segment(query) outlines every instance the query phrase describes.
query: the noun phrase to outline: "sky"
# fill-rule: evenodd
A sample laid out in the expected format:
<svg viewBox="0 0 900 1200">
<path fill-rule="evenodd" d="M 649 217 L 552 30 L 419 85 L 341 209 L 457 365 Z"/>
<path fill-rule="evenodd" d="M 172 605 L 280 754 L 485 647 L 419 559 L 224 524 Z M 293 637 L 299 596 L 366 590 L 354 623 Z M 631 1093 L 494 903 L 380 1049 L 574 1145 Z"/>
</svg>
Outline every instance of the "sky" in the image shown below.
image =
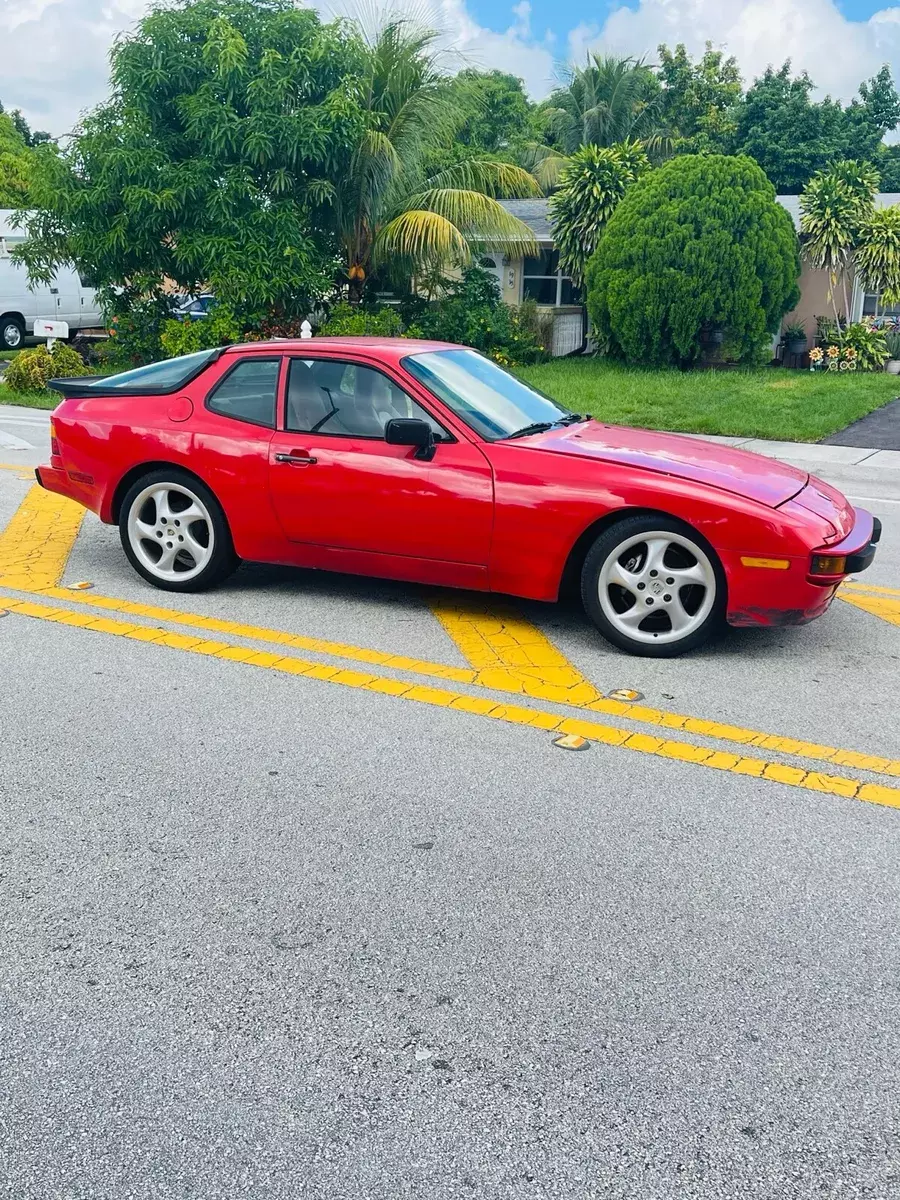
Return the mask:
<svg viewBox="0 0 900 1200">
<path fill-rule="evenodd" d="M 878 3 L 874 0 L 589 0 L 391 0 L 389 12 L 409 11 L 441 30 L 453 63 L 506 70 L 523 78 L 532 97 L 539 100 L 551 90 L 562 62 L 582 60 L 591 49 L 653 58 L 657 44 L 685 42 L 692 53 L 701 52 L 707 39 L 737 57 L 746 80 L 790 56 L 796 70 L 806 69 L 821 90 L 847 101 L 855 94 L 858 84 L 888 62 L 900 80 L 900 4 Z M 32 126 L 60 136 L 71 130 L 81 112 L 102 100 L 107 93 L 108 53 L 114 37 L 129 29 L 148 7 L 148 0 L 0 0 L 0 100 L 6 108 L 21 108 Z M 359 14 L 361 2 L 370 13 L 374 0 L 318 0 L 323 12 Z"/>
</svg>

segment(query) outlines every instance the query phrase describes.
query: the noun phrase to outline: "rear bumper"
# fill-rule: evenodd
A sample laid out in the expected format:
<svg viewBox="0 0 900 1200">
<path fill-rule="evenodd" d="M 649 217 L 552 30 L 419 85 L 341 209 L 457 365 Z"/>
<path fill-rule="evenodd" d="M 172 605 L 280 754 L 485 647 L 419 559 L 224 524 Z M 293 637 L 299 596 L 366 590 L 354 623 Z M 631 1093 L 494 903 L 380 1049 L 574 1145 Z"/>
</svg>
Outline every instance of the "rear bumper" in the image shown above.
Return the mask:
<svg viewBox="0 0 900 1200">
<path fill-rule="evenodd" d="M 64 496 L 99 514 L 101 498 L 100 492 L 92 476 L 64 469 L 51 464 L 38 466 L 34 472 L 37 483 L 44 489 Z"/>
<path fill-rule="evenodd" d="M 789 558 L 790 567 L 785 570 L 760 570 L 744 567 L 739 555 L 729 555 L 724 562 L 729 585 L 728 624 L 739 627 L 777 627 L 810 623 L 827 611 L 841 582 L 850 574 L 860 573 L 872 564 L 881 535 L 881 522 L 866 510 L 856 509 L 853 530 L 839 543 L 823 548 L 822 555 L 846 557 L 845 571 L 835 576 L 810 576 L 811 556 Z"/>
</svg>

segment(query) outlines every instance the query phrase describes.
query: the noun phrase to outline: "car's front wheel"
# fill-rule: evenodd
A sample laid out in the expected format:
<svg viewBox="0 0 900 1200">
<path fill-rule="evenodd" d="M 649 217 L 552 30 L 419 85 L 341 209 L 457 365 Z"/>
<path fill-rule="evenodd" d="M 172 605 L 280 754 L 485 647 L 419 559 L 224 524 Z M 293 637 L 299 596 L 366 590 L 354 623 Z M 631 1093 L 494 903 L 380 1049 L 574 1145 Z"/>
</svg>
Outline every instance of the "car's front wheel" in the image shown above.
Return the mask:
<svg viewBox="0 0 900 1200">
<path fill-rule="evenodd" d="M 582 597 L 587 612 L 606 639 L 631 654 L 655 657 L 672 657 L 702 645 L 723 626 L 726 598 L 725 576 L 715 552 L 701 536 L 682 522 L 663 516 L 639 515 L 621 520 L 598 536 L 586 557 L 582 573 Z"/>
<path fill-rule="evenodd" d="M 152 472 L 134 483 L 123 500 L 119 520 L 120 536 L 125 553 L 135 570 L 154 586 L 168 591 L 190 592 L 204 590 L 220 582 L 235 570 L 238 563 L 225 516 L 213 492 L 186 472 L 172 468 Z"/>
</svg>

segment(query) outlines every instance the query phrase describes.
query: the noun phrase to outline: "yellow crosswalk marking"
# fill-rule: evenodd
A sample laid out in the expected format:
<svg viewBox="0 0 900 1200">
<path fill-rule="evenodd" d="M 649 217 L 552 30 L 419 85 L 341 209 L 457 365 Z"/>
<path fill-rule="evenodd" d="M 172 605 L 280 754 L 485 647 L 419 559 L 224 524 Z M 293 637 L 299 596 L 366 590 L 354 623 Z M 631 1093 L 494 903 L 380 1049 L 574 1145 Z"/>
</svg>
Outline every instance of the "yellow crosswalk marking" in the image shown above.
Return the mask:
<svg viewBox="0 0 900 1200">
<path fill-rule="evenodd" d="M 33 590 L 55 586 L 59 582 L 85 513 L 84 508 L 72 501 L 49 492 L 35 484 L 29 491 L 8 525 L 0 535 L 0 586 L 23 590 Z"/>
<path fill-rule="evenodd" d="M 477 671 L 475 682 L 482 686 L 551 701 L 584 706 L 601 699 L 602 695 L 554 645 L 535 626 L 501 603 L 474 601 L 462 604 L 438 599 L 431 604 L 432 611 L 465 658 Z"/>
<path fill-rule="evenodd" d="M 675 740 L 641 734 L 587 720 L 569 718 L 540 709 L 503 704 L 438 688 L 380 677 L 369 673 L 338 668 L 296 658 L 252 651 L 221 642 L 191 638 L 163 629 L 152 629 L 89 614 L 71 612 L 28 601 L 5 600 L 11 612 L 36 619 L 79 627 L 89 631 L 147 642 L 185 652 L 199 654 L 363 690 L 390 694 L 402 699 L 467 712 L 503 722 L 561 734 L 570 734 L 596 742 L 650 755 L 679 760 L 704 768 L 750 776 L 802 789 L 855 799 L 900 809 L 900 789 L 724 752 Z"/>
</svg>

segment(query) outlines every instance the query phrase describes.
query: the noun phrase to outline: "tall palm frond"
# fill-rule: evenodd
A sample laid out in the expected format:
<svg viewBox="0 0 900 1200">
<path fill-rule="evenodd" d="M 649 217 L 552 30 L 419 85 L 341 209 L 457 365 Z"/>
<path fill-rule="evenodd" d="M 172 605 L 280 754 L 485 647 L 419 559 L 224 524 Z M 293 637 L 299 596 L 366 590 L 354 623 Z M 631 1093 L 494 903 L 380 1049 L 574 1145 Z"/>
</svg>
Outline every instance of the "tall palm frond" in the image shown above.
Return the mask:
<svg viewBox="0 0 900 1200">
<path fill-rule="evenodd" d="M 816 173 L 806 186 L 800 198 L 801 230 L 803 237 L 803 253 L 812 266 L 829 271 L 829 298 L 832 302 L 838 329 L 841 323 L 834 297 L 834 290 L 840 277 L 842 285 L 845 320 L 849 313 L 849 298 L 847 282 L 861 228 L 871 217 L 874 210 L 874 194 L 878 184 L 878 173 L 867 164 L 845 160 Z"/>
<path fill-rule="evenodd" d="M 451 144 L 460 119 L 436 61 L 435 33 L 404 19 L 387 22 L 368 43 L 366 66 L 357 91 L 368 128 L 352 157 L 349 172 L 340 189 L 337 205 L 338 223 L 353 295 L 357 298 L 372 261 L 413 267 L 463 261 L 471 255 L 469 247 L 496 238 L 501 246 L 514 238 L 521 244 L 532 237 L 527 227 L 503 209 L 496 199 L 541 194 L 535 179 L 520 166 L 475 159 L 461 161 L 429 177 L 425 166 L 431 153 Z"/>
<path fill-rule="evenodd" d="M 872 212 L 862 224 L 854 263 L 865 293 L 875 294 L 876 298 L 892 305 L 900 302 L 900 205 Z"/>
<path fill-rule="evenodd" d="M 639 142 L 649 157 L 656 162 L 670 155 L 674 146 L 674 139 L 664 120 L 662 91 L 657 77 L 643 59 L 591 54 L 583 66 L 563 68 L 559 74 L 564 85 L 555 91 L 543 109 L 549 144 L 533 143 L 526 147 L 521 158 L 522 165 L 533 173 L 547 193 L 559 185 L 561 175 L 574 153 L 586 146 L 605 148 Z"/>
</svg>

